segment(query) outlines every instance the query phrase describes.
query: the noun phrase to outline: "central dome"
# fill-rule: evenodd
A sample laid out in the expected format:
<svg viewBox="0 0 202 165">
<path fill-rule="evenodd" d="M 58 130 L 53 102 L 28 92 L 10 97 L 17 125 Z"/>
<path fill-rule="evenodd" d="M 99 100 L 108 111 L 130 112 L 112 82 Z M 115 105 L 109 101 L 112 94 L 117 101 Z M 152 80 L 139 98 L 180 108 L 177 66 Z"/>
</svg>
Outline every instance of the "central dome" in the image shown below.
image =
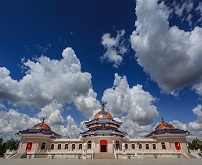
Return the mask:
<svg viewBox="0 0 202 165">
<path fill-rule="evenodd" d="M 163 121 L 165 120 L 162 118 L 162 122 L 154 129 L 157 130 L 170 129 L 176 129 L 174 126 Z"/>
<path fill-rule="evenodd" d="M 102 118 L 113 119 L 112 115 L 104 109 L 104 104 L 102 104 L 102 109 L 94 115 L 93 120 L 100 118 Z"/>
<path fill-rule="evenodd" d="M 45 118 L 43 118 L 42 122 L 35 125 L 30 129 L 34 129 L 47 130 L 51 130 L 51 128 L 45 123 L 44 122 Z"/>
</svg>

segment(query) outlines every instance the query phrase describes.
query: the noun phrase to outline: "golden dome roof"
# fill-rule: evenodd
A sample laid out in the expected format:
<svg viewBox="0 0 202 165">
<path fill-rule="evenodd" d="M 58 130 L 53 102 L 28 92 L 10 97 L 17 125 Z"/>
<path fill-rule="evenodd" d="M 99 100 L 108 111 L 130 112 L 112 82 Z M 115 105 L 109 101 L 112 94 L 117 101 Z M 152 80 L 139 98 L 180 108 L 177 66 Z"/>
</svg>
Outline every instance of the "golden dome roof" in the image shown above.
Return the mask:
<svg viewBox="0 0 202 165">
<path fill-rule="evenodd" d="M 44 122 L 45 118 L 43 118 L 42 122 L 35 125 L 30 129 L 36 129 L 47 130 L 51 130 L 51 128 L 45 123 Z"/>
<path fill-rule="evenodd" d="M 112 115 L 104 109 L 104 104 L 102 104 L 102 109 L 94 115 L 93 120 L 98 118 L 102 118 L 113 119 Z"/>
<path fill-rule="evenodd" d="M 154 129 L 157 130 L 170 129 L 177 129 L 172 125 L 164 122 L 164 118 L 162 118 L 162 122 Z"/>
</svg>

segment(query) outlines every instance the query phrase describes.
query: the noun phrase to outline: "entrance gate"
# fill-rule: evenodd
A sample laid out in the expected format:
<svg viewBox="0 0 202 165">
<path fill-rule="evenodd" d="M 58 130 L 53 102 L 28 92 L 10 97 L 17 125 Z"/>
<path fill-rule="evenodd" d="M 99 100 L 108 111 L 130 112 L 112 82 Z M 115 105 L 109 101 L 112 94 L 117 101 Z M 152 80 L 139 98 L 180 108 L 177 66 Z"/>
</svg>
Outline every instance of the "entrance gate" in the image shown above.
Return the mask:
<svg viewBox="0 0 202 165">
<path fill-rule="evenodd" d="M 181 150 L 181 147 L 179 142 L 175 142 L 175 146 L 176 150 Z"/>
<path fill-rule="evenodd" d="M 108 150 L 108 145 L 107 140 L 101 140 L 100 143 L 100 152 L 107 152 Z"/>
<path fill-rule="evenodd" d="M 32 142 L 28 142 L 26 147 L 26 151 L 30 151 L 32 148 Z"/>
</svg>

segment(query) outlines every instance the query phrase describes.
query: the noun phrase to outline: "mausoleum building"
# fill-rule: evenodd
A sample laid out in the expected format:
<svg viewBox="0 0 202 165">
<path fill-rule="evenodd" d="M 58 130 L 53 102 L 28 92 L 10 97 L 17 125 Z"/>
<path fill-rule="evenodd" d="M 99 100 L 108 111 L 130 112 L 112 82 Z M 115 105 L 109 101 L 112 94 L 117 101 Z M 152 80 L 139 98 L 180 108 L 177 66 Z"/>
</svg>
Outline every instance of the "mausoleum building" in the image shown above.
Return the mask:
<svg viewBox="0 0 202 165">
<path fill-rule="evenodd" d="M 17 152 L 9 155 L 10 157 L 29 158 L 36 158 L 40 157 L 47 158 L 64 158 L 68 159 L 72 158 L 79 159 L 112 158 L 115 159 L 128 159 L 150 157 L 156 157 L 154 158 L 163 157 L 185 157 L 189 158 L 189 152 L 187 146 L 186 136 L 188 136 L 190 132 L 176 128 L 172 125 L 166 122 L 162 118 L 162 122 L 158 125 L 154 131 L 150 133 L 146 136 L 142 138 L 127 138 L 127 132 L 120 131 L 120 128 L 123 122 L 116 121 L 113 117 L 104 107 L 103 104 L 101 110 L 94 115 L 93 119 L 85 123 L 87 131 L 80 133 L 80 138 L 70 139 L 72 138 L 65 139 L 55 132 L 47 125 L 43 119 L 41 123 L 34 125 L 31 129 L 24 130 L 17 132 L 17 135 L 21 137 L 19 147 Z"/>
</svg>

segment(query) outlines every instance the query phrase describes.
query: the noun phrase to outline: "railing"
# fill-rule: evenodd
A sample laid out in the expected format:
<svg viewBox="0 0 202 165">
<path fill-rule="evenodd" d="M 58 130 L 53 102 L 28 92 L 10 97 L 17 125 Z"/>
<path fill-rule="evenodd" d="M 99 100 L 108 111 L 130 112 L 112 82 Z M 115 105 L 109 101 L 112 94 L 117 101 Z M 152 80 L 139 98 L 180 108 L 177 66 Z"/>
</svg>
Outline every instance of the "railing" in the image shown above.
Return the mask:
<svg viewBox="0 0 202 165">
<path fill-rule="evenodd" d="M 17 154 L 17 150 L 6 150 L 5 156 L 6 155 L 7 155 L 6 158 L 9 159 L 10 159 Z"/>
<path fill-rule="evenodd" d="M 33 153 L 31 152 L 38 153 L 49 153 L 47 154 L 52 153 L 62 153 L 66 154 L 70 153 L 75 154 L 73 153 L 80 154 L 84 151 L 82 150 L 50 150 L 46 149 L 48 150 L 44 150 L 38 149 L 40 150 L 32 151 L 27 152 L 29 153 Z"/>
<path fill-rule="evenodd" d="M 74 156 L 79 158 L 79 159 L 84 155 L 84 151 L 80 149 L 78 150 L 51 150 L 45 149 L 47 150 L 42 149 L 42 150 L 40 149 L 38 150 L 34 151 L 36 150 L 27 151 L 27 157 L 30 158 L 33 156 L 35 157 L 37 155 L 45 155 L 49 156 L 53 158 L 57 155 L 63 155 L 61 156 L 67 155 L 65 156 L 76 155 Z M 94 151 L 92 150 L 88 150 L 90 149 L 86 150 L 85 155 L 89 155 L 92 160 L 94 156 Z"/>
<path fill-rule="evenodd" d="M 189 158 L 189 156 L 184 152 L 180 150 L 124 150 L 126 151 L 118 150 L 114 150 L 115 157 L 118 158 L 118 154 L 119 156 L 123 155 L 126 155 L 129 159 L 131 155 L 135 156 L 139 155 L 140 157 L 140 155 L 144 156 L 149 155 L 153 155 L 156 159 L 158 155 L 177 155 L 179 158 L 181 154 L 182 155 L 187 158 Z"/>
<path fill-rule="evenodd" d="M 195 157 L 198 158 L 202 158 L 202 153 L 200 149 L 196 150 L 190 150 L 190 153 L 188 153 Z"/>
<path fill-rule="evenodd" d="M 192 153 L 201 153 L 201 150 L 199 149 L 197 150 L 189 150 L 191 154 Z"/>
</svg>

